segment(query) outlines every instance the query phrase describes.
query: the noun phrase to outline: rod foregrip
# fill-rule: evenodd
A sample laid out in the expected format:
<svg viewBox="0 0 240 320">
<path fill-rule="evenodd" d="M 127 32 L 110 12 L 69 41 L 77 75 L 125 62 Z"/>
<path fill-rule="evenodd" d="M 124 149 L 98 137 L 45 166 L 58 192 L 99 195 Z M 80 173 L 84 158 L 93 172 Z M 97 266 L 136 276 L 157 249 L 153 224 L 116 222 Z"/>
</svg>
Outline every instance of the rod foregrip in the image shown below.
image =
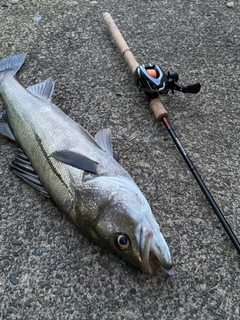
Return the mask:
<svg viewBox="0 0 240 320">
<path fill-rule="evenodd" d="M 119 30 L 111 16 L 108 12 L 104 12 L 106 13 L 103 13 L 103 18 L 104 22 L 108 28 L 120 52 L 123 56 L 124 59 L 128 65 L 133 75 L 139 64 L 132 53 L 130 49 Z M 157 99 L 152 99 L 150 102 L 150 106 L 155 116 L 157 121 L 161 121 L 163 118 L 168 116 L 168 114 L 162 103 L 159 99 L 155 98 Z"/>
<path fill-rule="evenodd" d="M 150 100 L 150 106 L 154 114 L 157 121 L 160 122 L 165 116 L 166 118 L 168 117 L 168 113 L 166 109 L 164 107 L 161 101 L 157 98 Z"/>
</svg>

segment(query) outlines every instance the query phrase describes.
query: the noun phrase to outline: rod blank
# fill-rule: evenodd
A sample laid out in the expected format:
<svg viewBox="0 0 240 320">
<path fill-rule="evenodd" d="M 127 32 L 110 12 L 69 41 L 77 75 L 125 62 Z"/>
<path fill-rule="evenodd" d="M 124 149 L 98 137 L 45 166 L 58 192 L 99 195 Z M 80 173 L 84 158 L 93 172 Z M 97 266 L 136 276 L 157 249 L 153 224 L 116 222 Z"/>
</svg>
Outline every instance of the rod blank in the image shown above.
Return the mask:
<svg viewBox="0 0 240 320">
<path fill-rule="evenodd" d="M 235 235 L 215 201 L 210 192 L 204 183 L 197 170 L 193 164 L 176 135 L 170 124 L 167 119 L 168 118 L 163 118 L 162 121 L 166 127 L 175 144 L 180 152 L 182 156 L 189 168 L 197 182 L 207 199 L 209 203 L 213 209 L 221 223 L 229 237 L 233 243 L 239 254 L 240 254 L 240 245 Z"/>
</svg>

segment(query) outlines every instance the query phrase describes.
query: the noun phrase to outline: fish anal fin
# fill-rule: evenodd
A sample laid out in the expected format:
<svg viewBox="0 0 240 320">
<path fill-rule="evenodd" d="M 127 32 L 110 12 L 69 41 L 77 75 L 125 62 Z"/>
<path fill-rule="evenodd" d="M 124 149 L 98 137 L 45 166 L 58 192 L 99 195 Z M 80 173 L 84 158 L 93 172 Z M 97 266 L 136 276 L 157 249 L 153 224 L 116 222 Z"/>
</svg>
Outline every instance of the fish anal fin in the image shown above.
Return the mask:
<svg viewBox="0 0 240 320">
<path fill-rule="evenodd" d="M 97 165 L 98 163 L 93 160 L 90 159 L 83 155 L 72 151 L 66 150 L 59 150 L 61 151 L 56 151 L 52 153 L 52 156 L 59 161 L 72 166 L 79 169 L 90 172 L 95 174 L 97 171 Z"/>
<path fill-rule="evenodd" d="M 54 89 L 54 83 L 55 83 L 51 77 L 48 78 L 42 82 L 29 86 L 27 89 L 30 93 L 36 96 L 46 100 L 51 100 Z"/>
<path fill-rule="evenodd" d="M 43 195 L 46 197 L 50 197 L 46 190 L 45 189 L 42 185 L 39 179 L 39 178 L 27 157 L 23 151 L 19 148 L 17 151 L 17 154 L 14 160 L 11 162 L 9 164 L 12 169 L 14 174 L 20 178 L 29 185 L 37 190 Z"/>
</svg>

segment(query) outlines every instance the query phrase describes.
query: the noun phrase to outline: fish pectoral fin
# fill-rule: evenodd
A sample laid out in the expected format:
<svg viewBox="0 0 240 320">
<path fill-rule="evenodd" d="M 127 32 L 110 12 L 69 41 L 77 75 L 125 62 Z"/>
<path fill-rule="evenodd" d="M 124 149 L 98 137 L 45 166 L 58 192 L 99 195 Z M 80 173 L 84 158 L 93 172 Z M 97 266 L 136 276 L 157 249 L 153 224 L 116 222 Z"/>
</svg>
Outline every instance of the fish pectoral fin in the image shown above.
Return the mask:
<svg viewBox="0 0 240 320">
<path fill-rule="evenodd" d="M 108 129 L 103 129 L 96 133 L 95 138 L 95 139 L 99 145 L 103 150 L 107 152 L 112 156 L 113 156 L 113 148 L 111 138 L 111 132 L 110 128 L 106 128 Z"/>
<path fill-rule="evenodd" d="M 15 141 L 15 138 L 7 122 L 6 113 L 6 111 L 4 110 L 0 112 L 0 134 L 14 141 Z"/>
<path fill-rule="evenodd" d="M 12 169 L 14 174 L 20 178 L 25 182 L 37 190 L 43 195 L 46 197 L 50 197 L 49 195 L 45 189 L 42 185 L 37 174 L 36 173 L 30 162 L 24 152 L 19 148 L 18 148 L 16 157 L 13 161 L 9 163 L 9 164 Z"/>
<path fill-rule="evenodd" d="M 59 150 L 61 151 L 56 151 L 52 153 L 52 156 L 56 159 L 64 163 L 72 166 L 82 170 L 90 172 L 95 174 L 97 172 L 97 168 L 96 168 L 98 163 L 93 160 L 90 159 L 83 155 L 72 151 L 66 150 Z"/>
<path fill-rule="evenodd" d="M 51 77 L 48 78 L 42 82 L 32 85 L 27 88 L 28 92 L 29 92 L 34 95 L 41 98 L 42 99 L 47 100 L 51 100 L 54 89 L 54 83 L 55 83 Z"/>
</svg>

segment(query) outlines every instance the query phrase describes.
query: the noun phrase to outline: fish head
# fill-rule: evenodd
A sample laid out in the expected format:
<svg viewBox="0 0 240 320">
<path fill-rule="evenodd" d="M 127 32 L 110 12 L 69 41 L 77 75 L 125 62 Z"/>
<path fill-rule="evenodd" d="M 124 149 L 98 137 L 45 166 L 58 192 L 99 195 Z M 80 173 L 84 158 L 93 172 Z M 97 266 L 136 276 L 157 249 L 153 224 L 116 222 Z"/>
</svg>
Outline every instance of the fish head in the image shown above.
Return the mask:
<svg viewBox="0 0 240 320">
<path fill-rule="evenodd" d="M 109 177 L 98 177 L 86 183 L 83 189 L 78 190 L 76 209 L 77 223 L 82 231 L 96 242 L 112 251 L 126 260 L 131 264 L 138 267 L 144 272 L 152 274 L 161 267 L 166 270 L 169 275 L 173 275 L 171 256 L 168 246 L 153 215 L 149 205 L 147 201 L 133 180 L 122 177 L 113 176 Z"/>
</svg>

